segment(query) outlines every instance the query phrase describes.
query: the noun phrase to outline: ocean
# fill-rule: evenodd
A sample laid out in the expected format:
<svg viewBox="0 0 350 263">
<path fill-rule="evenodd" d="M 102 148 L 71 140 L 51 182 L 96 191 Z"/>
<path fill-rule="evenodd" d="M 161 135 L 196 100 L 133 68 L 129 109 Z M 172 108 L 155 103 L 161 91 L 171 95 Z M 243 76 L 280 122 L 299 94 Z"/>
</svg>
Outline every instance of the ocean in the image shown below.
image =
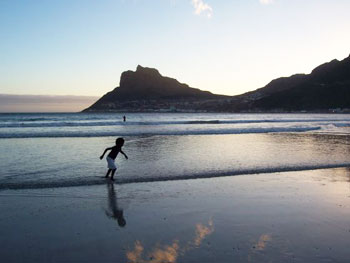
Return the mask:
<svg viewBox="0 0 350 263">
<path fill-rule="evenodd" d="M 126 140 L 123 150 L 129 157 L 127 161 L 122 155 L 117 157 L 116 161 L 118 168 L 115 178 L 117 184 L 216 177 L 319 169 L 323 168 L 350 167 L 350 114 L 228 114 L 206 113 L 103 113 L 96 114 L 74 113 L 1 113 L 0 118 L 0 190 L 9 189 L 25 189 L 50 188 L 104 184 L 107 167 L 106 161 L 98 159 L 105 148 L 113 146 L 117 137 L 122 137 Z M 122 118 L 124 114 L 127 119 L 125 123 Z"/>
</svg>

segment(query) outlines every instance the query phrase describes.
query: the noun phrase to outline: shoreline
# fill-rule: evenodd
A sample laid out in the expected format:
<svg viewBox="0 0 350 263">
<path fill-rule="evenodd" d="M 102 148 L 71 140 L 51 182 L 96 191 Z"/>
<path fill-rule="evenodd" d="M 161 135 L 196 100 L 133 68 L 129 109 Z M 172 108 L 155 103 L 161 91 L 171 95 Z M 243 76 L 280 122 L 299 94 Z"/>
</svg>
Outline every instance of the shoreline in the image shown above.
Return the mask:
<svg viewBox="0 0 350 263">
<path fill-rule="evenodd" d="M 124 185 L 146 183 L 153 183 L 166 182 L 179 181 L 196 180 L 216 178 L 230 177 L 251 175 L 255 175 L 257 176 L 267 174 L 273 174 L 295 172 L 304 172 L 322 170 L 342 168 L 346 169 L 350 169 L 350 163 L 342 163 L 340 164 L 314 165 L 295 167 L 264 168 L 252 170 L 253 169 L 222 172 L 216 173 L 185 175 L 182 176 L 154 177 L 132 179 L 124 178 L 120 179 L 117 175 L 115 179 L 112 183 L 115 185 Z M 97 186 L 106 184 L 107 181 L 104 176 L 95 176 L 94 179 L 88 182 L 81 181 L 54 183 L 50 182 L 46 183 L 42 182 L 30 183 L 25 183 L 21 185 L 8 183 L 0 185 L 0 192 L 10 190 L 33 190 L 40 189 L 63 188 L 78 187 Z"/>
</svg>

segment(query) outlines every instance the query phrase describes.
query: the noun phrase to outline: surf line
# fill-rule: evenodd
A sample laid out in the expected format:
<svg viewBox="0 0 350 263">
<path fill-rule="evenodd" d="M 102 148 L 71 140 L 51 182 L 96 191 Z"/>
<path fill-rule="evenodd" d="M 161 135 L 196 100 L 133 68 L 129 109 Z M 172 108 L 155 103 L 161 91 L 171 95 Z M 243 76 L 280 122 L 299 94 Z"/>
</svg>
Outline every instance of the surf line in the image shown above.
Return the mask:
<svg viewBox="0 0 350 263">
<path fill-rule="evenodd" d="M 154 182 L 175 181 L 188 180 L 203 179 L 224 177 L 235 176 L 259 174 L 271 174 L 291 172 L 304 171 L 328 169 L 341 168 L 350 168 L 350 163 L 341 163 L 339 164 L 311 165 L 282 167 L 268 167 L 253 169 L 226 171 L 214 173 L 207 173 L 187 175 L 164 176 L 140 178 L 117 178 L 113 183 L 118 184 L 149 183 Z M 76 187 L 85 186 L 102 185 L 106 183 L 106 179 L 101 178 L 97 179 L 96 178 L 89 180 L 87 176 L 83 181 L 81 177 L 76 180 L 50 183 L 44 182 L 18 183 L 4 183 L 0 185 L 0 191 L 9 189 L 13 190 L 28 189 L 59 188 L 66 187 Z"/>
<path fill-rule="evenodd" d="M 276 167 L 262 168 L 242 170 L 227 171 L 214 173 L 196 174 L 191 175 L 169 176 L 165 176 L 141 178 L 130 178 L 132 179 L 124 178 L 114 183 L 118 184 L 126 184 L 139 183 L 156 182 L 169 181 L 188 180 L 203 179 L 225 177 L 246 175 L 263 174 L 270 174 L 290 172 L 305 171 L 328 169 L 343 168 L 350 168 L 350 163 L 343 163 L 341 164 L 337 164 L 315 165 L 311 165 L 288 167 Z"/>
</svg>

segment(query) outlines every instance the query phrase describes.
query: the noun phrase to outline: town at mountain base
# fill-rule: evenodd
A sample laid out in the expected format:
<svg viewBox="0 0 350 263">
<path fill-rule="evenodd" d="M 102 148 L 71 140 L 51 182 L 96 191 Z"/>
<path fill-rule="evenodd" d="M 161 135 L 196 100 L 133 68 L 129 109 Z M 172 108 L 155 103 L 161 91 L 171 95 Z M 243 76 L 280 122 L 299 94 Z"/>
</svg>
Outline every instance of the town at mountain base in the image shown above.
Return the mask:
<svg viewBox="0 0 350 263">
<path fill-rule="evenodd" d="M 238 96 L 228 96 L 215 94 L 190 87 L 172 78 L 162 76 L 156 69 L 138 66 L 135 72 L 129 71 L 121 73 L 120 86 L 109 92 L 88 108 L 82 112 L 90 112 L 124 111 L 133 112 L 251 112 L 350 112 L 350 56 L 341 61 L 335 60 L 318 66 L 309 74 L 298 74 L 288 77 L 279 78 L 272 81 L 264 87 Z"/>
</svg>

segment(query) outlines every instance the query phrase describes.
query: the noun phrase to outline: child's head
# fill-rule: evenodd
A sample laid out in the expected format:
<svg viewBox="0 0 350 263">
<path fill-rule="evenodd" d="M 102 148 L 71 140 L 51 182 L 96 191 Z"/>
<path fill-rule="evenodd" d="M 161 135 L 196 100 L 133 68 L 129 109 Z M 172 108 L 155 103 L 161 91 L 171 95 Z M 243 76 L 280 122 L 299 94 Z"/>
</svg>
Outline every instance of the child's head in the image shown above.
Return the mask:
<svg viewBox="0 0 350 263">
<path fill-rule="evenodd" d="M 116 141 L 116 146 L 122 147 L 124 144 L 124 139 L 122 138 L 117 138 Z"/>
</svg>

